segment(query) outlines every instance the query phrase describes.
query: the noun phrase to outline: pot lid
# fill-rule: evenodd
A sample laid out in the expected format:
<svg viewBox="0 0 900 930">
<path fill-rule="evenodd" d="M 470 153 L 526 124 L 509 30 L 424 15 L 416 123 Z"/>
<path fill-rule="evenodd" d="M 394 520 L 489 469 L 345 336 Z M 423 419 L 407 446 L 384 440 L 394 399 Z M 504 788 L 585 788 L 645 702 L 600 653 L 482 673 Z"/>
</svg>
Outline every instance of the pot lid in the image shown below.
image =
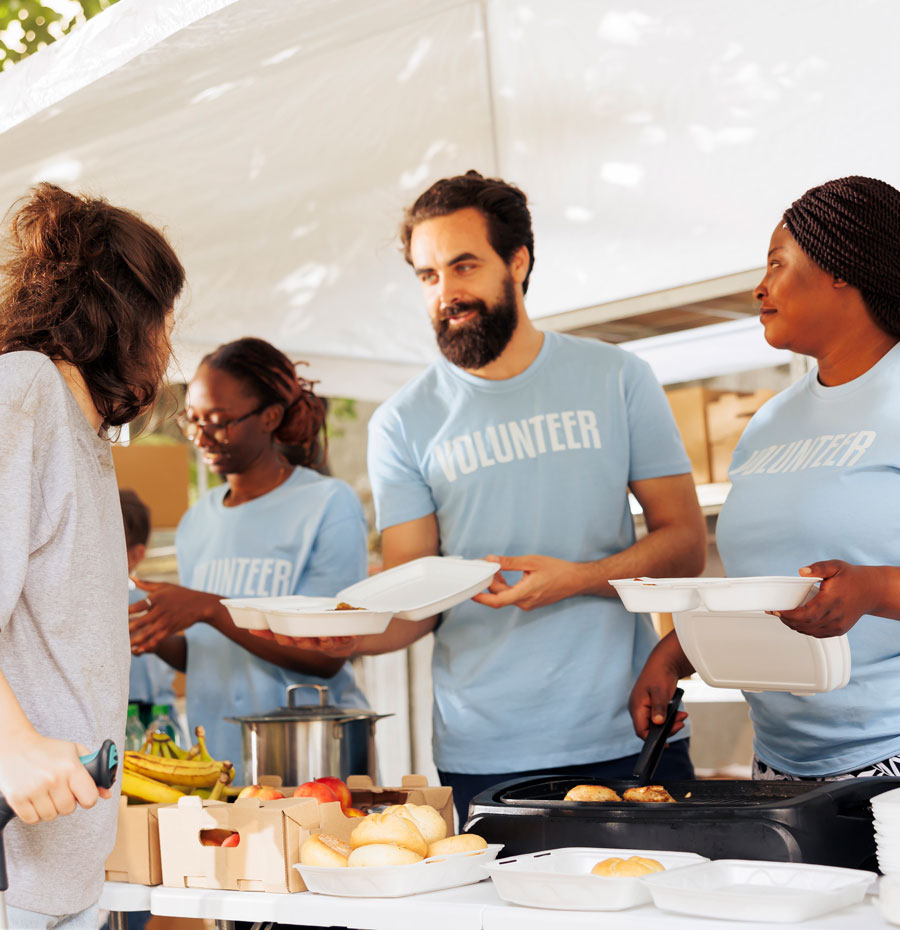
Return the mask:
<svg viewBox="0 0 900 930">
<path fill-rule="evenodd" d="M 291 722 L 329 720 L 376 719 L 385 716 L 368 709 L 342 707 L 328 703 L 328 686 L 313 684 L 297 684 L 287 687 L 285 706 L 266 712 L 241 716 L 228 716 L 226 720 L 240 723 L 263 722 Z M 302 690 L 314 690 L 318 696 L 318 702 L 314 704 L 296 704 L 296 697 Z"/>
</svg>

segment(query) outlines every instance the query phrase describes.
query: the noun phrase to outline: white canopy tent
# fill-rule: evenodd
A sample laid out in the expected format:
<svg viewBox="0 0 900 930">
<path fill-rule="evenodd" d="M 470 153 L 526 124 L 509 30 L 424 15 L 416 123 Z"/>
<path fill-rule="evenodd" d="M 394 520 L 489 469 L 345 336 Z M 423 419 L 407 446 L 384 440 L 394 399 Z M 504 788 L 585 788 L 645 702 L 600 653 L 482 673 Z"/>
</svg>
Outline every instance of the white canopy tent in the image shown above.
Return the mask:
<svg viewBox="0 0 900 930">
<path fill-rule="evenodd" d="M 900 184 L 897 160 L 900 8 L 891 0 L 724 3 L 719 0 L 642 0 L 209 0 L 122 0 L 75 32 L 0 75 L 0 204 L 8 205 L 36 181 L 47 179 L 126 203 L 166 226 L 189 271 L 190 291 L 175 338 L 181 368 L 190 375 L 200 354 L 226 340 L 253 332 L 308 360 L 325 393 L 380 400 L 434 357 L 433 339 L 414 280 L 396 250 L 399 213 L 432 179 L 474 167 L 522 185 L 533 205 L 537 262 L 527 303 L 532 315 L 555 329 L 573 312 L 583 321 L 613 302 L 743 272 L 762 265 L 768 235 L 785 205 L 813 183 L 846 173 L 871 174 Z"/>
</svg>

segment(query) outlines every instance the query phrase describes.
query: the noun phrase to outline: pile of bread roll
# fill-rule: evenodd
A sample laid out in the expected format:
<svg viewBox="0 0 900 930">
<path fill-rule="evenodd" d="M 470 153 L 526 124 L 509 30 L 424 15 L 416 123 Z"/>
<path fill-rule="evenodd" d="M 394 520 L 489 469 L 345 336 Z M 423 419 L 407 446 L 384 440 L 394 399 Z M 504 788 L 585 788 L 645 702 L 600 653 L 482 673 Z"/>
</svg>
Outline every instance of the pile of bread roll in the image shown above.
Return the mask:
<svg viewBox="0 0 900 930">
<path fill-rule="evenodd" d="M 300 860 L 303 865 L 327 867 L 379 867 L 411 864 L 432 856 L 475 851 L 486 848 L 486 841 L 479 836 L 468 834 L 447 837 L 447 826 L 442 816 L 430 805 L 403 804 L 389 807 L 381 813 L 370 814 L 360 821 L 351 834 L 349 844 L 329 834 L 317 834 L 309 837 L 303 844 L 300 851 Z"/>
<path fill-rule="evenodd" d="M 632 856 L 627 859 L 615 857 L 608 858 L 599 862 L 593 867 L 591 874 L 616 877 L 637 877 L 659 871 L 665 871 L 664 866 L 656 860 L 651 858 L 638 856 Z"/>
</svg>

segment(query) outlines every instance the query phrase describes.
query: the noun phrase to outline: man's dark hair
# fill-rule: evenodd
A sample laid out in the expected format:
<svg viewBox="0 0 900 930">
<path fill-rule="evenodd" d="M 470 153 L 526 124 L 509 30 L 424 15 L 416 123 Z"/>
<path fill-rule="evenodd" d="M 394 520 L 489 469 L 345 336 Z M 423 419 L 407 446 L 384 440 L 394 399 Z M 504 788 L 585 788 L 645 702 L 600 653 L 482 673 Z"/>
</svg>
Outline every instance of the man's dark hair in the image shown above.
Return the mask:
<svg viewBox="0 0 900 930">
<path fill-rule="evenodd" d="M 883 181 L 861 176 L 850 176 L 827 182 L 806 192 L 784 212 L 784 221 L 788 230 L 807 255 L 820 267 L 858 289 L 872 317 L 881 329 L 893 336 L 900 336 L 900 191 Z"/>
<path fill-rule="evenodd" d="M 530 260 L 528 272 L 523 283 L 523 293 L 527 293 L 530 274 L 534 264 L 534 241 L 531 218 L 525 194 L 517 187 L 498 178 L 485 178 L 477 171 L 471 170 L 462 175 L 439 180 L 421 194 L 412 206 L 405 211 L 400 231 L 404 257 L 411 265 L 410 243 L 413 230 L 419 223 L 432 218 L 445 216 L 466 208 L 474 208 L 480 211 L 486 219 L 491 246 L 507 265 L 517 250 L 523 246 L 527 248 Z"/>
<path fill-rule="evenodd" d="M 149 539 L 151 526 L 150 512 L 147 506 L 139 497 L 135 491 L 128 489 L 122 489 L 119 493 L 125 532 L 126 546 L 128 550 L 137 545 L 146 545 Z"/>
</svg>

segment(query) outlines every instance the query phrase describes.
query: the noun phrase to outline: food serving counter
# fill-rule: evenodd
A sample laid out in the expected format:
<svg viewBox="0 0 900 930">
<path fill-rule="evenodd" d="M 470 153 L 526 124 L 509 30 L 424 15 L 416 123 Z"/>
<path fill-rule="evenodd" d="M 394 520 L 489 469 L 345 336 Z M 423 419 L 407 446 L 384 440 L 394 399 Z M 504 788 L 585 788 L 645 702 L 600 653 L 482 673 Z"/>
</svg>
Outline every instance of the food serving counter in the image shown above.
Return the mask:
<svg viewBox="0 0 900 930">
<path fill-rule="evenodd" d="M 392 899 L 330 897 L 311 893 L 277 894 L 154 887 L 149 894 L 151 912 L 156 915 L 214 919 L 218 930 L 229 930 L 232 921 L 275 922 L 351 928 L 358 930 L 471 930 L 561 930 L 586 927 L 603 930 L 694 930 L 700 925 L 709 930 L 765 930 L 794 926 L 807 930 L 892 930 L 892 926 L 881 915 L 871 894 L 861 904 L 792 925 L 783 923 L 734 922 L 666 913 L 648 905 L 614 912 L 548 910 L 515 906 L 501 901 L 490 880 L 477 884 L 432 893 Z M 122 911 L 143 909 L 149 890 L 144 886 L 106 883 L 100 907 L 118 906 Z M 135 907 L 129 906 L 129 898 L 133 898 Z"/>
</svg>

